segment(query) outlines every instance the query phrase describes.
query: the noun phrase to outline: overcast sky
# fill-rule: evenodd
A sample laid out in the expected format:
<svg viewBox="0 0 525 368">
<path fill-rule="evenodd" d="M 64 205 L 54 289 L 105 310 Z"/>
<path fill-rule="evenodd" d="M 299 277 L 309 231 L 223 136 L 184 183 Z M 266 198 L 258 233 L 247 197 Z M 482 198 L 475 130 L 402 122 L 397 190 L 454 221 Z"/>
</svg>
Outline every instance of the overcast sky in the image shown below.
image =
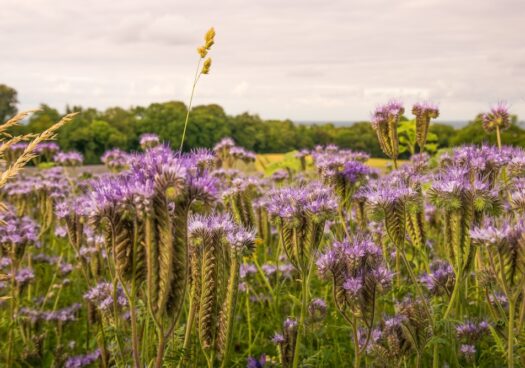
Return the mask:
<svg viewBox="0 0 525 368">
<path fill-rule="evenodd" d="M 35 107 L 44 102 L 62 110 L 67 103 L 102 108 L 118 105 L 126 107 L 170 100 L 187 101 L 198 56 L 195 50 L 207 29 L 213 25 L 217 31 L 216 44 L 212 50 L 213 65 L 210 75 L 204 77 L 198 87 L 195 104 L 218 103 L 230 114 L 245 112 L 258 113 L 264 118 L 290 118 L 296 120 L 349 121 L 368 118 L 376 104 L 398 97 L 408 104 L 423 99 L 439 102 L 443 120 L 466 120 L 499 100 L 508 100 L 514 112 L 525 118 L 525 2 L 521 0 L 298 0 L 183 0 L 0 0 L 0 82 L 18 89 L 21 108 Z"/>
</svg>

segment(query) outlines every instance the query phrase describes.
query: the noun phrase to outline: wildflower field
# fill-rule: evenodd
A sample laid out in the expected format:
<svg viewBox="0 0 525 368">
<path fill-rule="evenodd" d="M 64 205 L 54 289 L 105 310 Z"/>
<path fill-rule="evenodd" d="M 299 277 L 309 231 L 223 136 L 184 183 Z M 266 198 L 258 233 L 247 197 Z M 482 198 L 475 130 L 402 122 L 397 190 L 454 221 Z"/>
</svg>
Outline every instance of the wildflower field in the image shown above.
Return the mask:
<svg viewBox="0 0 525 368">
<path fill-rule="evenodd" d="M 421 152 L 400 163 L 397 125 L 406 109 L 395 100 L 375 110 L 372 123 L 382 148 L 392 165 L 376 160 L 369 166 L 369 155 L 329 145 L 278 156 L 257 156 L 226 137 L 212 148 L 183 153 L 147 133 L 140 138 L 141 152 L 108 151 L 100 158 L 107 168 L 102 174 L 82 170 L 83 156 L 77 152 L 62 152 L 51 139 L 58 128 L 74 118 L 73 113 L 37 137 L 5 137 L 1 150 L 7 166 L 1 177 L 3 209 L 0 215 L 0 356 L 4 367 L 365 367 L 517 367 L 525 365 L 525 303 L 523 297 L 525 282 L 525 151 L 501 143 L 499 132 L 509 126 L 509 112 L 502 103 L 484 115 L 484 129 L 498 137 L 498 146 L 462 146 L 432 155 L 423 152 L 429 125 L 438 114 L 437 106 L 424 103 L 413 106 L 415 143 Z M 22 113 L 3 125 L 2 132 L 22 118 Z M 37 168 L 21 171 L 23 165 L 33 162 Z"/>
<path fill-rule="evenodd" d="M 525 367 L 525 150 L 505 143 L 501 132 L 512 129 L 513 118 L 506 103 L 499 103 L 480 116 L 479 124 L 494 144 L 468 145 L 438 149 L 438 137 L 429 128 L 440 112 L 434 103 L 420 102 L 408 109 L 396 99 L 376 108 L 369 123 L 384 158 L 371 158 L 367 153 L 327 144 L 281 154 L 258 154 L 238 145 L 232 138 L 220 136 L 211 148 L 185 149 L 185 136 L 192 133 L 191 106 L 198 80 L 210 72 L 215 33 L 212 27 L 197 50 L 199 59 L 181 136 L 164 139 L 153 133 L 141 134 L 139 151 L 129 152 L 113 147 L 99 157 L 104 167 L 85 166 L 82 152 L 63 150 L 53 139 L 78 115 L 73 111 L 39 134 L 12 133 L 32 111 L 15 114 L 0 127 L 0 155 L 3 165 L 0 177 L 0 367 L 155 367 L 251 367 L 357 367 Z"/>
</svg>

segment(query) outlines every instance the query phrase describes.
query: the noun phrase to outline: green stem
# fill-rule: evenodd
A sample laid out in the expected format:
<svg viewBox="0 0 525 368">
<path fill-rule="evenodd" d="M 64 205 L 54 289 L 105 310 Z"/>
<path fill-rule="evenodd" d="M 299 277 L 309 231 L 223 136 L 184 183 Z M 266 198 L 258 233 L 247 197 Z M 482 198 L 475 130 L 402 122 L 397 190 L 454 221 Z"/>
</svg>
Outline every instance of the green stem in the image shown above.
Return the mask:
<svg viewBox="0 0 525 368">
<path fill-rule="evenodd" d="M 232 336 L 233 324 L 233 320 L 235 312 L 238 288 L 239 266 L 239 261 L 238 257 L 235 253 L 232 260 L 229 282 L 228 285 L 228 293 L 226 302 L 225 306 L 227 309 L 226 315 L 227 314 L 225 337 L 224 355 L 221 366 L 226 368 L 228 365 L 230 352 L 230 348 Z"/>
<path fill-rule="evenodd" d="M 191 337 L 196 309 L 194 298 L 194 290 L 191 290 L 190 296 L 188 318 L 185 328 L 185 333 L 183 345 L 183 354 L 181 359 L 177 367 L 182 367 L 182 365 L 186 359 L 188 349 L 190 345 Z"/>
<path fill-rule="evenodd" d="M 307 308 L 309 285 L 311 270 L 312 266 L 312 262 L 310 262 L 310 266 L 307 272 L 303 272 L 302 278 L 301 303 L 300 318 L 298 328 L 296 343 L 294 352 L 293 363 L 293 368 L 297 368 L 299 366 L 300 354 L 300 347 L 304 332 L 304 327 Z"/>
<path fill-rule="evenodd" d="M 459 294 L 460 287 L 462 275 L 459 272 L 457 276 L 456 274 L 456 279 L 453 291 L 448 305 L 444 315 L 442 319 L 447 319 L 449 316 L 452 310 L 456 300 Z"/>
<path fill-rule="evenodd" d="M 502 146 L 501 139 L 501 135 L 499 127 L 497 125 L 496 129 L 497 143 L 499 149 L 500 151 Z"/>
<path fill-rule="evenodd" d="M 249 293 L 249 288 L 246 293 L 245 300 L 246 312 L 246 316 L 248 324 L 248 355 L 251 356 L 252 348 L 252 328 L 251 311 Z"/>
<path fill-rule="evenodd" d="M 358 327 L 357 319 L 354 315 L 352 325 L 353 329 L 354 349 L 354 368 L 359 368 L 360 366 L 361 357 L 360 352 L 359 346 Z"/>
<path fill-rule="evenodd" d="M 196 86 L 200 75 L 199 72 L 200 66 L 202 59 L 203 58 L 199 58 L 193 84 L 188 107 L 186 116 L 185 121 L 182 138 L 181 140 L 180 151 L 182 151 L 183 146 L 187 127 L 193 99 L 195 91 Z"/>
<path fill-rule="evenodd" d="M 512 296 L 509 300 L 509 309 L 508 332 L 508 348 L 507 346 L 508 354 L 508 368 L 514 368 L 514 325 L 516 301 Z"/>
</svg>

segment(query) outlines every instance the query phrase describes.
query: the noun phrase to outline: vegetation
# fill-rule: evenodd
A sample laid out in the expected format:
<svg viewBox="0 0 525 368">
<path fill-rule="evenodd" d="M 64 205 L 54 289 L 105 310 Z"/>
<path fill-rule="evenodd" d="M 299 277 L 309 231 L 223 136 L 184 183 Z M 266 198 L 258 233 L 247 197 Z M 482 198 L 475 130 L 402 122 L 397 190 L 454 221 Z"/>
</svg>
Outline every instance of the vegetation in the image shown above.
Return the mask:
<svg viewBox="0 0 525 368">
<path fill-rule="evenodd" d="M 193 108 L 189 119 L 184 146 L 186 151 L 200 147 L 210 148 L 222 138 L 230 136 L 240 145 L 258 153 L 282 153 L 303 148 L 311 149 L 318 145 L 336 144 L 340 147 L 366 152 L 373 157 L 385 157 L 379 145 L 374 132 L 369 122 L 358 122 L 348 126 L 338 126 L 329 123 L 308 125 L 298 124 L 288 120 L 263 120 L 259 116 L 246 113 L 233 116 L 229 115 L 218 105 L 201 105 Z M 67 107 L 66 112 L 79 112 L 75 121 L 63 129 L 57 141 L 63 150 L 77 150 L 84 155 L 86 164 L 100 163 L 100 157 L 106 150 L 115 147 L 128 151 L 135 151 L 139 149 L 139 136 L 144 133 L 155 133 L 165 142 L 169 142 L 173 148 L 179 148 L 188 110 L 184 103 L 175 101 L 161 103 L 154 103 L 146 107 L 138 106 L 127 109 L 116 107 L 100 111 L 96 109 L 77 106 Z M 479 115 L 464 127 L 457 129 L 449 125 L 432 123 L 429 132 L 436 135 L 438 141 L 429 143 L 435 144 L 440 149 L 468 143 L 496 142 L 496 136 L 486 136 L 481 125 L 481 115 Z M 12 130 L 13 134 L 39 133 L 51 126 L 60 117 L 60 111 L 43 103 L 38 112 L 31 116 L 27 123 Z M 502 133 L 502 139 L 510 144 L 525 147 L 525 130 L 516 124 Z M 406 148 L 399 157 L 405 158 L 409 157 L 410 150 Z M 513 117 L 514 122 L 518 119 Z"/>
</svg>

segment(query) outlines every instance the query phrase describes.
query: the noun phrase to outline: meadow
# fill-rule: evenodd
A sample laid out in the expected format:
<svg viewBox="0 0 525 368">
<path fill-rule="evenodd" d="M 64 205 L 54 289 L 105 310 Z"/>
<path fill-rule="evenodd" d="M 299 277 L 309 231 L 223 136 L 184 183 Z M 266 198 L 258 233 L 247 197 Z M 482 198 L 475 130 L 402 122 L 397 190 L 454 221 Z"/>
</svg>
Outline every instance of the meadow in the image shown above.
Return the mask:
<svg viewBox="0 0 525 368">
<path fill-rule="evenodd" d="M 497 136 L 497 145 L 461 146 L 431 154 L 424 153 L 429 125 L 440 112 L 429 102 L 413 106 L 414 153 L 408 162 L 400 160 L 397 127 L 405 108 L 400 102 L 392 101 L 376 109 L 371 123 L 387 159 L 371 159 L 367 154 L 330 145 L 282 154 L 257 155 L 225 137 L 212 148 L 182 153 L 152 133 L 140 136 L 141 152 L 110 149 L 100 158 L 106 168 L 83 167 L 83 155 L 74 151 L 64 152 L 51 140 L 60 127 L 75 119 L 72 113 L 38 136 L 14 137 L 5 134 L 7 128 L 19 122 L 27 113 L 18 114 L 0 128 L 5 138 L 0 150 L 7 165 L 0 180 L 3 202 L 0 217 L 0 357 L 5 367 L 295 367 L 516 367 L 525 365 L 525 303 L 522 296 L 525 285 L 525 151 L 502 143 L 500 133 L 510 125 L 508 108 L 500 103 L 483 116 L 484 130 Z"/>
<path fill-rule="evenodd" d="M 59 138 L 82 114 L 71 112 L 59 119 L 31 120 L 22 128 L 22 121 L 36 111 L 16 113 L 0 127 L 0 157 L 4 163 L 0 178 L 0 366 L 5 367 L 210 367 L 312 367 L 525 367 L 525 151 L 505 139 L 521 137 L 506 103 L 494 105 L 467 129 L 482 132 L 487 138 L 483 144 L 443 146 L 431 123 L 439 116 L 439 107 L 426 101 L 407 107 L 394 99 L 376 108 L 366 126 L 383 158 L 328 143 L 297 149 L 295 141 L 283 139 L 265 152 L 255 152 L 222 135 L 194 134 L 204 127 L 189 118 L 203 109 L 190 107 L 198 80 L 210 72 L 215 32 L 212 27 L 198 49 L 199 59 L 189 105 L 178 112 L 182 137 L 177 136 L 161 121 L 151 125 L 163 130 L 163 136 L 142 131 L 135 150 L 124 150 L 98 139 L 90 125 L 80 127 L 86 135 L 78 141 L 88 159 Z M 136 109 L 141 118 L 126 126 L 135 134 L 153 120 L 144 109 Z M 118 137 L 104 121 L 91 121 L 107 139 Z M 318 127 L 298 127 L 285 123 L 297 135 L 318 135 Z M 258 122 L 252 126 L 272 130 L 278 139 L 281 125 Z M 354 141 L 364 136 L 328 128 Z M 157 120 L 165 116 L 163 106 L 151 106 Z M 39 132 L 28 132 L 34 122 L 45 123 Z M 266 153 L 280 147 L 289 153 Z M 196 148 L 201 139 L 211 148 Z M 186 148 L 185 136 L 193 142 Z M 106 151 L 94 157 L 102 146 Z M 218 126 L 206 117 L 209 126 Z"/>
</svg>

